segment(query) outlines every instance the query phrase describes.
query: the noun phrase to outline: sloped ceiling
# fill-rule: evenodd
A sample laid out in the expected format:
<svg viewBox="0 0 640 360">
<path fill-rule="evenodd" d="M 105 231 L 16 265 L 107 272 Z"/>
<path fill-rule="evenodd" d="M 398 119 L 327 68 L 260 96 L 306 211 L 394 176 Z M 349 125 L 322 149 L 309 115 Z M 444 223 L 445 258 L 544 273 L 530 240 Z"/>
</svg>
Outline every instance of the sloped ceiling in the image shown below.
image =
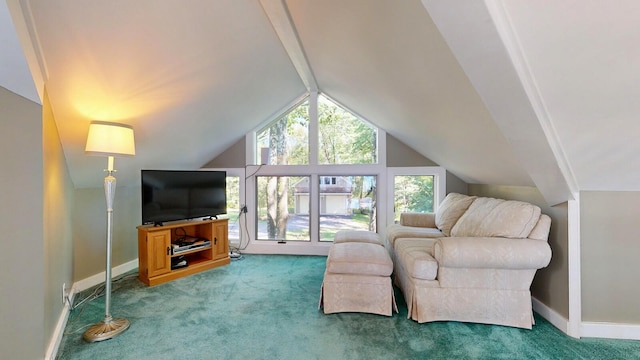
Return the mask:
<svg viewBox="0 0 640 360">
<path fill-rule="evenodd" d="M 636 140 L 640 132 L 637 99 L 639 94 L 638 5 L 635 1 L 606 2 L 568 0 L 536 4 L 526 0 L 445 2 L 424 0 L 285 0 L 286 15 L 319 89 L 469 183 L 537 186 L 551 204 L 568 199 L 575 190 L 640 190 L 640 170 L 635 159 L 640 149 Z M 308 84 L 289 48 L 279 37 L 259 0 L 176 1 L 126 0 L 69 2 L 38 0 L 7 0 L 18 35 L 40 94 L 45 87 L 55 115 L 72 178 L 76 187 L 97 187 L 101 182 L 105 159 L 86 157 L 83 151 L 89 122 L 93 119 L 119 121 L 135 126 L 137 156 L 116 161 L 119 183 L 136 184 L 140 168 L 199 168 L 304 93 Z M 0 71 L 0 84 L 15 92 L 16 86 L 8 87 Z M 2 30 L 8 25 L 0 17 Z"/>
<path fill-rule="evenodd" d="M 424 8 L 419 1 L 359 0 L 355 1 L 326 0 L 322 1 L 286 1 L 320 89 L 385 130 L 416 150 L 470 183 L 505 183 L 529 185 L 533 183 L 509 148 L 508 144 Z"/>
<path fill-rule="evenodd" d="M 544 104 L 575 175 L 576 180 L 581 190 L 605 190 L 640 191 L 640 140 L 640 37 L 640 2 L 633 0 L 618 0 L 614 2 L 567 0 L 553 3 L 551 12 L 543 2 L 520 0 L 501 2 L 505 17 L 511 24 L 538 90 L 544 100 Z"/>
</svg>

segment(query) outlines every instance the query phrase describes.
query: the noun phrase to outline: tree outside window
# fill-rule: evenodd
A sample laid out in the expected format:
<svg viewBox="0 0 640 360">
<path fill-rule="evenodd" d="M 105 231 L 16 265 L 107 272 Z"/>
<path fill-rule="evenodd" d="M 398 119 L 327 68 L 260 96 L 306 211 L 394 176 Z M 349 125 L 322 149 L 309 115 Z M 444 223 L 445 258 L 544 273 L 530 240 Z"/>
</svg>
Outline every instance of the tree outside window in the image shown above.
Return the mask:
<svg viewBox="0 0 640 360">
<path fill-rule="evenodd" d="M 320 95 L 318 101 L 319 143 L 319 164 L 372 164 L 377 163 L 377 129 L 336 104 L 324 96 Z"/>
<path fill-rule="evenodd" d="M 257 176 L 257 212 L 258 239 L 265 240 L 292 241 L 310 241 L 309 220 L 309 206 L 308 202 L 304 203 L 297 202 L 294 195 L 295 193 L 294 187 L 301 182 L 308 182 L 309 177 L 281 176 Z"/>
<path fill-rule="evenodd" d="M 257 133 L 257 158 L 261 159 L 261 153 L 263 148 L 269 148 L 269 157 L 267 165 L 304 165 L 309 164 L 309 101 L 305 100 L 290 111 L 258 132 Z"/>
<path fill-rule="evenodd" d="M 434 176 L 430 175 L 399 175 L 394 177 L 394 203 L 395 221 L 399 221 L 400 214 L 403 212 L 417 212 L 421 213 L 428 212 L 433 212 L 434 206 Z"/>
</svg>

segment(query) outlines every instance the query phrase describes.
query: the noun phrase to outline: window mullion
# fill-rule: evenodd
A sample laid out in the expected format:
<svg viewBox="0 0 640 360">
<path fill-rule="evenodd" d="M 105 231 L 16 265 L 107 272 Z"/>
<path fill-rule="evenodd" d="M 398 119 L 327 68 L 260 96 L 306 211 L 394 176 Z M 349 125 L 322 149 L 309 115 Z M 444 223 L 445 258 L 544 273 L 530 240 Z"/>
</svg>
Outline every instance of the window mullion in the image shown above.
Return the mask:
<svg viewBox="0 0 640 360">
<path fill-rule="evenodd" d="M 310 92 L 309 97 L 309 131 L 308 135 L 309 141 L 309 163 L 312 168 L 310 172 L 311 177 L 310 190 L 310 233 L 311 243 L 317 244 L 319 240 L 319 179 L 317 171 L 318 159 L 319 139 L 318 108 L 318 92 Z"/>
<path fill-rule="evenodd" d="M 318 131 L 319 127 L 318 120 L 318 92 L 311 92 L 309 98 L 309 135 L 308 133 L 309 141 L 309 164 L 313 166 L 318 164 L 319 133 Z"/>
<path fill-rule="evenodd" d="M 317 244 L 319 241 L 319 178 L 318 174 L 312 173 L 310 176 L 310 184 L 309 188 L 310 194 L 309 224 L 310 228 L 310 237 L 311 243 Z"/>
</svg>

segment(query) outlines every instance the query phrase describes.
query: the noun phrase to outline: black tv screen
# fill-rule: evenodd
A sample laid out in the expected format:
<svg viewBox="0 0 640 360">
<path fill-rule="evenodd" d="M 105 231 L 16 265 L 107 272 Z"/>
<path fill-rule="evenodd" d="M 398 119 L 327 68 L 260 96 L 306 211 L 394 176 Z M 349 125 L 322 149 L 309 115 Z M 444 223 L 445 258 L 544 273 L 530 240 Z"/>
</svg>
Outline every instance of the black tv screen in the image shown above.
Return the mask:
<svg viewBox="0 0 640 360">
<path fill-rule="evenodd" d="M 168 221 L 184 220 L 205 217 L 213 217 L 226 213 L 226 171 L 209 171 L 203 170 L 199 171 L 177 170 L 141 170 L 142 196 L 142 224 L 148 224 L 152 223 L 158 225 Z"/>
</svg>

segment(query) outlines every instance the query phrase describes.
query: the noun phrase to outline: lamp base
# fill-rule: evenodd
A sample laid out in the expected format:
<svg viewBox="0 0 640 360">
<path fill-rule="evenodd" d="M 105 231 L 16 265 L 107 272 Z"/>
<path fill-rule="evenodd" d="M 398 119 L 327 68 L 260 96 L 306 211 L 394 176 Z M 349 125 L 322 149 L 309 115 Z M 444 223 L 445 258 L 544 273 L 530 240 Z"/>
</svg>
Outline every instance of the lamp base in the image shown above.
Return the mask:
<svg viewBox="0 0 640 360">
<path fill-rule="evenodd" d="M 110 339 L 118 335 L 128 329 L 131 323 L 126 319 L 122 318 L 118 318 L 114 319 L 109 317 L 110 318 L 105 318 L 102 322 L 92 325 L 83 335 L 84 340 L 88 342 L 96 342 Z"/>
</svg>

